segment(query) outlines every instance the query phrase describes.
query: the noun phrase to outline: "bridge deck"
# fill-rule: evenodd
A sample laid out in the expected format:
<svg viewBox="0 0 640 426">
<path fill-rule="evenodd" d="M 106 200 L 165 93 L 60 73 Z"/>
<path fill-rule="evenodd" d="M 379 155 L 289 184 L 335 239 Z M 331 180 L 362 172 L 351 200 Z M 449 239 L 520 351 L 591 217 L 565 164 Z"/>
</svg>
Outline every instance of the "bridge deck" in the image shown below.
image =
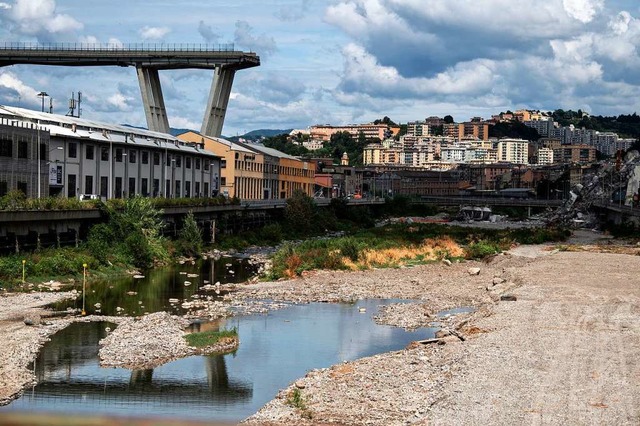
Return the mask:
<svg viewBox="0 0 640 426">
<path fill-rule="evenodd" d="M 8 43 L 0 46 L 0 66 L 5 66 L 21 64 L 67 66 L 142 66 L 162 70 L 195 68 L 200 69 L 213 69 L 217 66 L 222 65 L 238 70 L 261 65 L 257 53 L 249 52 L 235 51 L 233 45 L 211 46 L 207 45 L 161 44 L 99 45 L 75 44 L 62 44 L 42 45 L 23 43 Z"/>
</svg>

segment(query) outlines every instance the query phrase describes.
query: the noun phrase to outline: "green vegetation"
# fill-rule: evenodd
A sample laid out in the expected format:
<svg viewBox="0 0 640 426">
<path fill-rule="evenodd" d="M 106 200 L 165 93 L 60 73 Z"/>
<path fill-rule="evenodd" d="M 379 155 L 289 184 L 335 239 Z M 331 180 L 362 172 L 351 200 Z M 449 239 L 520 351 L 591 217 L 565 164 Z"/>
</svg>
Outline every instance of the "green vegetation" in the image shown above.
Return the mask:
<svg viewBox="0 0 640 426">
<path fill-rule="evenodd" d="M 128 199 L 112 199 L 105 202 L 99 200 L 81 201 L 75 198 L 53 197 L 46 197 L 38 199 L 28 199 L 22 191 L 14 190 L 0 198 L 0 210 L 16 211 L 19 210 L 87 210 L 108 208 L 117 210 L 125 207 Z M 203 198 L 149 198 L 151 204 L 154 208 L 159 209 L 170 207 L 180 207 L 222 205 L 230 204 L 235 205 L 239 204 L 240 200 L 235 198 L 229 199 L 222 196 L 217 197 Z"/>
<path fill-rule="evenodd" d="M 176 243 L 176 248 L 179 253 L 186 256 L 195 256 L 202 252 L 203 244 L 203 240 L 201 231 L 199 228 L 192 212 L 190 210 L 183 222 L 183 226 L 180 232 L 178 241 Z"/>
<path fill-rule="evenodd" d="M 229 338 L 237 339 L 238 334 L 236 328 L 224 330 L 216 331 L 210 331 L 200 332 L 188 334 L 185 337 L 189 346 L 200 348 L 211 346 L 217 343 L 223 339 L 231 339 Z"/>
<path fill-rule="evenodd" d="M 399 224 L 378 228 L 364 229 L 345 237 L 329 239 L 316 239 L 304 241 L 298 244 L 287 244 L 275 253 L 272 260 L 273 264 L 268 279 L 299 276 L 305 271 L 320 269 L 366 269 L 374 267 L 395 267 L 425 263 L 446 259 L 472 258 L 480 259 L 510 248 L 515 243 L 524 243 L 529 244 L 563 240 L 569 235 L 568 231 L 557 229 L 523 229 L 491 230 L 431 224 Z"/>
<path fill-rule="evenodd" d="M 501 138 L 505 137 L 521 139 L 532 141 L 537 141 L 540 137 L 538 131 L 518 121 L 511 122 L 501 122 L 489 127 L 489 137 Z"/>
<path fill-rule="evenodd" d="M 286 403 L 290 406 L 301 410 L 306 410 L 306 405 L 302 396 L 301 392 L 298 388 L 294 388 L 287 399 Z"/>
</svg>

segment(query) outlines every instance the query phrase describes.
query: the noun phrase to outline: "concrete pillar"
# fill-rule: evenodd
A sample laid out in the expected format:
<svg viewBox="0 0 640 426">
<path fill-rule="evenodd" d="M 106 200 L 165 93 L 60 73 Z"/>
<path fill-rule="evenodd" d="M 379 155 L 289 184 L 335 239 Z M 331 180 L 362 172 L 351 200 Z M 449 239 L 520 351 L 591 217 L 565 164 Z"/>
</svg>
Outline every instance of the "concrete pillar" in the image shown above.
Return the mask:
<svg viewBox="0 0 640 426">
<path fill-rule="evenodd" d="M 206 110 L 201 130 L 202 134 L 213 137 L 220 137 L 222 130 L 228 102 L 235 73 L 235 69 L 225 68 L 221 66 L 217 66 L 215 70 Z"/>
<path fill-rule="evenodd" d="M 164 133 L 169 133 L 169 124 L 160 83 L 158 70 L 153 68 L 146 67 L 138 65 L 136 66 L 140 88 L 148 126 L 149 130 Z"/>
</svg>

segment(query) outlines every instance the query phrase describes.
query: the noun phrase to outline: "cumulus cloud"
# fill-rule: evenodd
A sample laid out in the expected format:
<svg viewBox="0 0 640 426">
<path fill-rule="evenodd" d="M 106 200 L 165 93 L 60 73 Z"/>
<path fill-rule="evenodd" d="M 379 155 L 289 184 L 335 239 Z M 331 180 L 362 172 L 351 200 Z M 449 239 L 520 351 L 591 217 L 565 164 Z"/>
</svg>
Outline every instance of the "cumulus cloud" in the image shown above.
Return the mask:
<svg viewBox="0 0 640 426">
<path fill-rule="evenodd" d="M 516 105 L 544 108 L 574 107 L 566 103 L 573 100 L 579 105 L 593 104 L 592 100 L 586 101 L 596 92 L 605 93 L 604 87 L 625 99 L 631 99 L 627 93 L 640 82 L 640 76 L 634 71 L 640 64 L 637 47 L 640 43 L 640 21 L 627 11 L 615 10 L 615 1 L 605 4 L 604 0 L 549 0 L 545 2 L 522 2 L 515 7 L 511 0 L 488 0 L 480 2 L 472 0 L 431 0 L 426 7 L 424 0 L 340 0 L 326 8 L 324 21 L 340 29 L 351 40 L 342 47 L 343 70 L 333 96 L 342 105 L 366 104 L 369 109 L 382 100 L 395 100 L 396 104 L 406 98 L 419 102 L 426 100 L 443 105 L 450 104 L 466 105 L 469 110 Z"/>
<path fill-rule="evenodd" d="M 0 71 L 0 98 L 4 103 L 9 104 L 18 103 L 22 105 L 24 104 L 31 105 L 32 107 L 36 105 L 38 91 L 24 83 L 18 76 L 11 72 L 7 71 Z"/>
<path fill-rule="evenodd" d="M 171 29 L 167 27 L 154 27 L 146 26 L 142 28 L 138 31 L 140 37 L 144 40 L 159 40 L 165 37 L 169 33 L 171 32 Z"/>
<path fill-rule="evenodd" d="M 263 34 L 256 36 L 252 35 L 253 29 L 246 21 L 237 21 L 235 25 L 234 38 L 234 43 L 240 47 L 253 51 L 262 56 L 269 56 L 277 51 L 277 46 L 274 38 Z"/>
<path fill-rule="evenodd" d="M 584 23 L 588 23 L 592 21 L 597 12 L 603 8 L 603 0 L 563 0 L 563 6 L 568 15 L 577 20 Z"/>
<path fill-rule="evenodd" d="M 35 37 L 42 42 L 51 41 L 55 36 L 72 33 L 83 28 L 83 24 L 67 14 L 61 14 L 56 11 L 56 4 L 55 0 L 16 0 L 12 5 L 6 2 L 0 3 L 0 9 L 5 11 L 0 16 L 0 21 L 8 28 L 10 32 L 19 36 Z"/>
<path fill-rule="evenodd" d="M 214 31 L 211 25 L 206 25 L 204 21 L 200 20 L 198 27 L 198 31 L 199 33 L 207 43 L 217 44 L 222 36 Z"/>
</svg>

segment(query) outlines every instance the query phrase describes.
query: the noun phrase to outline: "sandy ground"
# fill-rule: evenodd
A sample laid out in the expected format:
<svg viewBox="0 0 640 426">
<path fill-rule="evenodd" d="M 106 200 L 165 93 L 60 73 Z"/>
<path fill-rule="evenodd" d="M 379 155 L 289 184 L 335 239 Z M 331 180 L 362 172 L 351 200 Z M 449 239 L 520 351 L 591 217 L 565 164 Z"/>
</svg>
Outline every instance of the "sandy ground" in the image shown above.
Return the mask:
<svg viewBox="0 0 640 426">
<path fill-rule="evenodd" d="M 446 337 L 447 345 L 420 346 L 311 372 L 290 386 L 249 420 L 250 424 L 330 424 L 371 425 L 436 424 L 450 425 L 585 424 L 640 425 L 640 257 L 619 254 L 549 251 L 547 247 L 526 247 L 503 259 L 497 258 L 491 266 L 503 269 L 519 285 L 508 290 L 518 301 L 489 303 L 458 331 L 467 339 L 462 343 L 452 336 Z M 303 404 L 293 408 L 292 397 L 294 391 L 300 394 Z"/>
</svg>

